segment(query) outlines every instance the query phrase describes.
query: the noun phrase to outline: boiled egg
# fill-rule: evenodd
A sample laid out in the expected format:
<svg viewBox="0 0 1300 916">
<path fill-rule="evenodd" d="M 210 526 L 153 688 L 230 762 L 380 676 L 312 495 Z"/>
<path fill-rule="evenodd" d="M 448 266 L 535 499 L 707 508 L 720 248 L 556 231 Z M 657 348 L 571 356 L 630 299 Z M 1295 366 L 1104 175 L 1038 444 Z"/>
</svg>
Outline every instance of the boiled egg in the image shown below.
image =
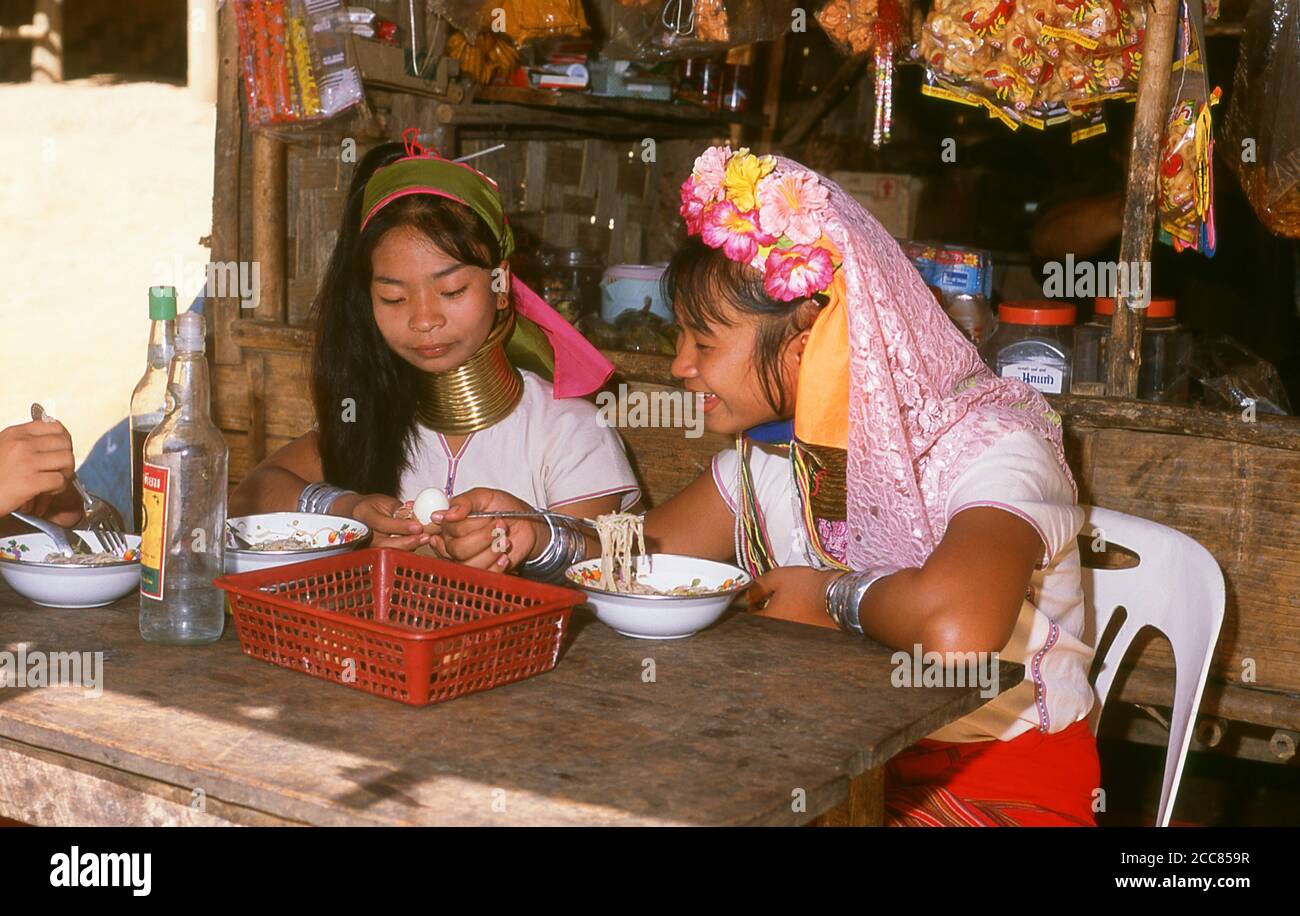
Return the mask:
<svg viewBox="0 0 1300 916">
<path fill-rule="evenodd" d="M 432 513 L 449 508 L 449 502 L 445 493 L 437 487 L 429 487 L 421 491 L 414 500 L 412 508 L 416 519 L 423 524 L 429 524 Z"/>
</svg>

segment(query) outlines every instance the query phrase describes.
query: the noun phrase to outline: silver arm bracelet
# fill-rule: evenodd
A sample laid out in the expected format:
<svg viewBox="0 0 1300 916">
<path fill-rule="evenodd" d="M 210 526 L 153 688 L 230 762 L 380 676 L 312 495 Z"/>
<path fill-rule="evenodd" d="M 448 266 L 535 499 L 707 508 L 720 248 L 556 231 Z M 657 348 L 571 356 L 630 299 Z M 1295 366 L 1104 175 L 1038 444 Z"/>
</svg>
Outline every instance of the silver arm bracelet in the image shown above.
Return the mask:
<svg viewBox="0 0 1300 916">
<path fill-rule="evenodd" d="M 302 491 L 298 500 L 298 511 L 306 513 L 321 514 L 327 514 L 334 501 L 344 495 L 352 495 L 356 492 L 337 487 L 324 482 L 309 483 Z"/>
<path fill-rule="evenodd" d="M 544 516 L 550 535 L 550 541 L 540 556 L 521 564 L 519 570 L 521 574 L 544 581 L 560 581 L 569 567 L 585 559 L 587 542 L 574 525 L 563 520 L 554 518 L 549 513 Z"/>
<path fill-rule="evenodd" d="M 897 571 L 896 569 L 874 570 L 848 572 L 832 580 L 828 585 L 826 591 L 826 612 L 839 629 L 863 635 L 863 631 L 859 619 L 861 603 L 868 589 L 881 579 Z"/>
</svg>

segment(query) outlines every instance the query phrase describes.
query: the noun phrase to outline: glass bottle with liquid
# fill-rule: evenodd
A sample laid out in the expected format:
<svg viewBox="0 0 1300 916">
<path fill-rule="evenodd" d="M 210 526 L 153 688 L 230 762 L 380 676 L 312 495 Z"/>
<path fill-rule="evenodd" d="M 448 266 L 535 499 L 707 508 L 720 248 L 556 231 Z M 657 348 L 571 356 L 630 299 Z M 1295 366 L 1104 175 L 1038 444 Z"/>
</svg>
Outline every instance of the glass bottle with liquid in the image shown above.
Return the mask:
<svg viewBox="0 0 1300 916">
<path fill-rule="evenodd" d="M 209 643 L 220 638 L 224 624 L 224 593 L 212 583 L 223 571 L 228 463 L 228 447 L 210 415 L 209 372 L 204 353 L 204 317 L 190 312 L 178 318 L 175 347 L 168 384 L 168 413 L 145 441 L 142 479 L 144 528 L 141 546 L 140 631 L 144 640 L 169 644 Z"/>
<path fill-rule="evenodd" d="M 176 292 L 174 286 L 150 287 L 149 294 L 149 312 L 151 323 L 147 357 L 148 364 L 131 397 L 129 422 L 131 443 L 132 515 L 132 532 L 142 532 L 141 504 L 142 492 L 143 447 L 146 438 L 163 419 L 168 375 L 174 351 L 174 323 L 176 316 Z"/>
</svg>

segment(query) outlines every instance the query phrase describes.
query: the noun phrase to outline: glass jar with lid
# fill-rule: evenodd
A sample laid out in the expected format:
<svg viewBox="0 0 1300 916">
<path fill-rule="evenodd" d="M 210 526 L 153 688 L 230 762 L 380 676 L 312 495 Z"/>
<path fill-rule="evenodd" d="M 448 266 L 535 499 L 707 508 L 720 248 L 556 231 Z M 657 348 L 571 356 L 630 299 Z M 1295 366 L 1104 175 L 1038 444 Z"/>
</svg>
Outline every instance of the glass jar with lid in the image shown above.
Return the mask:
<svg viewBox="0 0 1300 916">
<path fill-rule="evenodd" d="M 1047 300 L 1018 300 L 1001 303 L 998 310 L 998 326 L 979 349 L 984 360 L 998 376 L 1020 379 L 1043 393 L 1054 394 L 1069 393 L 1071 384 L 1073 333 L 1077 309 L 1072 303 Z"/>
<path fill-rule="evenodd" d="M 1137 397 L 1142 400 L 1166 403 L 1185 403 L 1188 399 L 1192 342 L 1191 331 L 1175 321 L 1176 301 L 1168 298 L 1153 298 L 1145 309 Z M 1072 393 L 1101 396 L 1105 394 L 1107 347 L 1116 301 L 1111 297 L 1097 297 L 1093 319 L 1075 328 L 1074 368 Z"/>
<path fill-rule="evenodd" d="M 604 270 L 604 260 L 598 252 L 578 247 L 546 250 L 540 257 L 544 277 L 542 287 L 543 299 L 572 322 L 585 315 L 599 314 L 601 298 L 600 280 Z"/>
</svg>

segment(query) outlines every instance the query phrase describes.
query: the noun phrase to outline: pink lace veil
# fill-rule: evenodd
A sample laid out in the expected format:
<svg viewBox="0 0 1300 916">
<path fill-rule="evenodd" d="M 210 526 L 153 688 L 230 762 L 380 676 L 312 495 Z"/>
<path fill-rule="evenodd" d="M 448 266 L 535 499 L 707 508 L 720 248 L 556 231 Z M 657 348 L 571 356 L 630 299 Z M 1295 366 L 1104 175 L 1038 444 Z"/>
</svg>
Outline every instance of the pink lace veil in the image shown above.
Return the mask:
<svg viewBox="0 0 1300 916">
<path fill-rule="evenodd" d="M 847 563 L 854 569 L 921 566 L 945 533 L 947 493 L 963 471 L 995 441 L 1015 431 L 1028 430 L 1051 442 L 1064 474 L 1073 482 L 1062 451 L 1060 419 L 1039 393 L 1021 381 L 996 377 L 945 313 L 893 238 L 856 200 L 827 178 L 817 176 L 829 193 L 829 214 L 822 228 L 842 254 L 844 310 L 827 307 L 817 321 L 835 320 L 834 312 L 847 312 L 849 353 L 823 353 L 826 358 L 848 359 L 847 512 Z M 789 159 L 776 156 L 776 171 L 805 168 Z M 806 361 L 800 372 L 837 371 L 834 365 L 817 366 Z M 799 403 L 796 412 L 818 410 L 817 403 Z"/>
</svg>

